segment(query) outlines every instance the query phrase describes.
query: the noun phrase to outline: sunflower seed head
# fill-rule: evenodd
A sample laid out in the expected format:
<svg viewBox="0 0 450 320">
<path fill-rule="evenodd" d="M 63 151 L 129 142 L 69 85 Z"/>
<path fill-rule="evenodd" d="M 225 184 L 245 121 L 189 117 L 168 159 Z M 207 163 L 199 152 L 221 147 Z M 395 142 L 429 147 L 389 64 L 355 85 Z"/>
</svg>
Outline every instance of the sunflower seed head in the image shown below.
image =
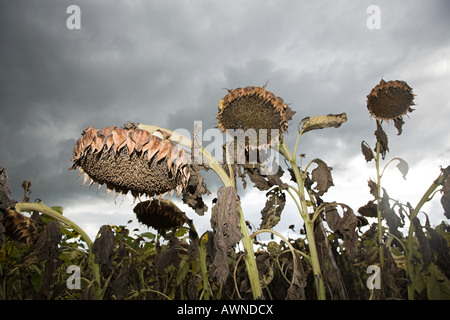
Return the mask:
<svg viewBox="0 0 450 320">
<path fill-rule="evenodd" d="M 108 193 L 113 190 L 124 195 L 130 191 L 134 198 L 146 195 L 151 197 L 175 190 L 184 189 L 189 179 L 189 169 L 188 160 L 182 148 L 145 130 L 133 128 L 106 127 L 98 130 L 90 126 L 83 131 L 82 136 L 76 143 L 73 152 L 73 165 L 71 169 L 79 168 L 80 174 L 84 174 L 83 185 L 90 180 L 89 186 L 96 182 L 100 185 L 106 184 Z"/>
<path fill-rule="evenodd" d="M 254 129 L 257 133 L 261 129 L 266 129 L 268 136 L 261 141 L 266 141 L 269 145 L 280 137 L 287 130 L 289 121 L 295 113 L 281 98 L 276 96 L 271 92 L 266 90 L 265 87 L 257 87 L 249 86 L 244 88 L 237 88 L 232 90 L 228 90 L 228 94 L 219 102 L 218 121 L 218 127 L 224 132 L 229 129 L 242 129 L 245 131 L 249 129 Z M 273 137 L 271 135 L 271 129 L 277 129 L 279 134 Z M 261 143 L 258 135 L 258 147 Z"/>
<path fill-rule="evenodd" d="M 403 116 L 412 111 L 411 106 L 414 105 L 413 99 L 415 95 L 412 91 L 412 89 L 406 82 L 397 80 L 387 82 L 382 79 L 378 85 L 373 88 L 367 98 L 367 107 L 371 115 L 372 116 L 379 120 L 391 121 L 390 120 L 402 119 Z"/>
<path fill-rule="evenodd" d="M 163 199 L 158 200 L 150 200 L 138 203 L 133 210 L 135 213 L 139 222 L 150 227 L 152 227 L 158 231 L 169 230 L 173 228 L 181 227 L 188 219 L 184 212 L 183 212 L 174 204 L 169 200 Z"/>
<path fill-rule="evenodd" d="M 3 223 L 5 227 L 6 233 L 10 237 L 15 240 L 23 243 L 28 244 L 32 243 L 36 237 L 37 233 L 37 229 L 34 223 L 31 218 L 25 216 L 21 213 L 11 209 L 12 208 L 7 208 L 4 213 L 3 219 Z"/>
</svg>

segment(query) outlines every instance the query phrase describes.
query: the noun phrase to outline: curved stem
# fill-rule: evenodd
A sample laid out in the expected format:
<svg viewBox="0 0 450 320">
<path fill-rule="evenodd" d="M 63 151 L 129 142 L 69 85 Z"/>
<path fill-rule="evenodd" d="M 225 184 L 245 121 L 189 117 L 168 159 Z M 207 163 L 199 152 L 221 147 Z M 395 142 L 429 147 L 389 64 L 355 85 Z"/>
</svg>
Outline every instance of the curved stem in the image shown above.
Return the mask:
<svg viewBox="0 0 450 320">
<path fill-rule="evenodd" d="M 290 284 L 292 284 L 295 278 L 295 274 L 297 270 L 297 260 L 295 254 L 296 250 L 288 240 L 278 232 L 273 230 L 267 229 L 260 229 L 252 234 L 249 238 L 253 238 L 257 235 L 263 233 L 271 233 L 276 235 L 284 241 L 288 246 L 291 252 L 293 260 L 293 267 L 294 271 L 293 274 L 293 278 Z"/>
<path fill-rule="evenodd" d="M 312 269 L 314 274 L 317 296 L 319 300 L 325 300 L 326 298 L 325 288 L 320 265 L 319 258 L 314 233 L 314 221 L 309 217 L 308 210 L 305 194 L 304 181 L 304 176 L 297 165 L 295 156 L 292 155 L 284 140 L 280 141 L 280 153 L 290 162 L 297 184 L 297 193 L 300 203 L 295 201 L 300 214 L 304 221 L 310 252 Z M 292 195 L 288 189 L 288 193 Z"/>
</svg>

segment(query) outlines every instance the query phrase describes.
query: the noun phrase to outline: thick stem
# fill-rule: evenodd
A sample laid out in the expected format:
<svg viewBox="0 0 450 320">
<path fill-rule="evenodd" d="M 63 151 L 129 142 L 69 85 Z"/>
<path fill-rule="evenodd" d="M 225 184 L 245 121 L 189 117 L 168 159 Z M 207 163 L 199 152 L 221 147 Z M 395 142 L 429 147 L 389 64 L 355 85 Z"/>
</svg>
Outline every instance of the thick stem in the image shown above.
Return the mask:
<svg viewBox="0 0 450 320">
<path fill-rule="evenodd" d="M 314 275 L 317 296 L 319 300 L 325 300 L 326 298 L 325 288 L 322 274 L 318 254 L 314 233 L 314 221 L 310 217 L 308 213 L 307 202 L 306 203 L 304 184 L 304 176 L 300 171 L 296 163 L 295 155 L 293 156 L 289 150 L 284 140 L 282 140 L 280 144 L 280 152 L 290 163 L 298 186 L 297 190 L 297 194 L 299 198 L 300 205 L 298 207 L 300 214 L 305 223 L 306 234 L 309 246 L 312 267 Z"/>
<path fill-rule="evenodd" d="M 380 162 L 380 151 L 381 145 L 377 140 L 376 147 L 376 155 L 375 160 L 377 176 L 377 193 L 376 197 L 377 203 L 377 208 L 378 230 L 378 240 L 379 252 L 380 268 L 383 269 L 384 265 L 384 252 L 383 237 L 382 218 L 380 202 L 381 202 L 381 185 Z"/>
</svg>

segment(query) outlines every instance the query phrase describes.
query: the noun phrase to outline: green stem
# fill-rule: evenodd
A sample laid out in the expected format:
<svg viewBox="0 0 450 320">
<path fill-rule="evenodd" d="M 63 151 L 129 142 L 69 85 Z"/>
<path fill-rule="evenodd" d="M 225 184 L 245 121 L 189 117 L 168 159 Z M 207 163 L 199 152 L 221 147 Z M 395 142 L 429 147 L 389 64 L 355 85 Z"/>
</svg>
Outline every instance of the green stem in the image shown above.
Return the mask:
<svg viewBox="0 0 450 320">
<path fill-rule="evenodd" d="M 380 202 L 381 204 L 381 185 L 380 162 L 380 151 L 381 145 L 377 140 L 376 147 L 376 155 L 375 160 L 377 176 L 377 183 L 376 181 L 377 189 L 376 199 L 377 201 L 377 208 L 378 230 L 378 239 L 379 253 L 380 267 L 383 271 L 384 263 L 384 256 L 383 237 L 382 218 Z"/>
<path fill-rule="evenodd" d="M 306 203 L 304 184 L 304 177 L 302 173 L 299 169 L 296 163 L 295 155 L 293 156 L 287 146 L 283 139 L 280 144 L 280 153 L 291 163 L 291 167 L 294 173 L 298 188 L 297 189 L 297 194 L 300 202 L 295 201 L 300 214 L 305 224 L 306 234 L 308 241 L 311 259 L 311 263 L 314 275 L 317 296 L 319 300 L 326 300 L 326 295 L 325 288 L 322 274 L 316 244 L 314 233 L 314 221 L 310 217 L 308 213 L 307 202 Z"/>
</svg>

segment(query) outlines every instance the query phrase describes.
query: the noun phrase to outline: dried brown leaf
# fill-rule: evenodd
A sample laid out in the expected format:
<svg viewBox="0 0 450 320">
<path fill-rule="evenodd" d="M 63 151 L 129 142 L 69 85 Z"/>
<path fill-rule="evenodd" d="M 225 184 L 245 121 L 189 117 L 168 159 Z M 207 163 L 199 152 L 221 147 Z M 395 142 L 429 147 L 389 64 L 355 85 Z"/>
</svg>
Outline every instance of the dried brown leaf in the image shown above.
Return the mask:
<svg viewBox="0 0 450 320">
<path fill-rule="evenodd" d="M 278 224 L 282 212 L 285 206 L 286 200 L 286 196 L 280 189 L 276 189 L 269 191 L 266 195 L 267 198 L 265 206 L 261 212 L 261 217 L 262 221 L 261 222 L 260 229 L 271 229 Z"/>
<path fill-rule="evenodd" d="M 214 231 L 213 246 L 214 244 L 214 257 L 211 265 L 210 266 L 210 273 L 213 279 L 219 283 L 224 283 L 228 276 L 229 272 L 227 256 L 228 251 L 233 249 L 235 245 L 239 242 L 242 237 L 239 226 L 240 216 L 238 211 L 239 201 L 235 187 L 227 187 L 223 186 L 218 190 L 216 203 L 212 210 L 211 219 L 211 225 Z"/>
<path fill-rule="evenodd" d="M 366 161 L 369 162 L 374 159 L 374 155 L 372 150 L 364 140 L 361 144 L 361 149 Z"/>
<path fill-rule="evenodd" d="M 304 118 L 301 122 L 302 126 L 302 132 L 305 133 L 309 131 L 314 130 L 333 127 L 337 128 L 341 126 L 347 119 L 346 113 L 339 114 L 331 114 L 324 116 L 317 116 Z"/>
<path fill-rule="evenodd" d="M 319 159 L 312 160 L 318 165 L 311 173 L 311 181 L 317 184 L 312 188 L 318 191 L 311 190 L 315 195 L 320 197 L 327 192 L 330 187 L 334 185 L 331 173 L 332 168 L 327 166 L 325 162 Z"/>
<path fill-rule="evenodd" d="M 377 217 L 377 205 L 373 202 L 375 201 L 367 201 L 369 202 L 365 205 L 359 208 L 358 211 L 362 216 L 369 217 Z"/>
<path fill-rule="evenodd" d="M 105 225 L 100 228 L 99 233 L 100 236 L 95 240 L 92 249 L 95 255 L 96 259 L 101 266 L 103 271 L 107 272 L 112 270 L 113 266 L 113 261 L 114 239 L 114 235 L 110 227 Z"/>
<path fill-rule="evenodd" d="M 380 154 L 381 154 L 383 159 L 384 159 L 386 154 L 389 150 L 388 143 L 388 138 L 386 133 L 379 122 L 377 122 L 377 131 L 376 129 L 375 134 L 377 141 L 377 142 L 380 146 Z"/>
</svg>

